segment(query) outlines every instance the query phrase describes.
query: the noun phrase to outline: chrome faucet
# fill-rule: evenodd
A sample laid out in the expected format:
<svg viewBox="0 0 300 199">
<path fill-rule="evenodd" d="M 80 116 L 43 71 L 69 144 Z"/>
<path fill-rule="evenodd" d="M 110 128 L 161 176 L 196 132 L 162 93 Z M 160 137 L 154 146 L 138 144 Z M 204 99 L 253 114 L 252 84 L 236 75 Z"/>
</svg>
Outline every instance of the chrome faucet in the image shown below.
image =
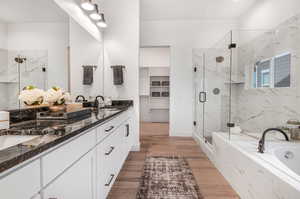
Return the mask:
<svg viewBox="0 0 300 199">
<path fill-rule="evenodd" d="M 105 98 L 103 96 L 99 95 L 98 96 L 97 95 L 95 99 L 94 106 L 97 108 L 99 108 L 100 103 L 99 102 L 98 98 L 101 98 L 104 103 Z"/>
<path fill-rule="evenodd" d="M 259 141 L 258 150 L 259 153 L 264 153 L 265 149 L 265 137 L 267 133 L 271 131 L 275 131 L 279 132 L 283 134 L 287 142 L 288 141 L 289 141 L 288 135 L 282 130 L 278 128 L 270 128 L 266 130 L 263 133 L 262 137 Z"/>
</svg>

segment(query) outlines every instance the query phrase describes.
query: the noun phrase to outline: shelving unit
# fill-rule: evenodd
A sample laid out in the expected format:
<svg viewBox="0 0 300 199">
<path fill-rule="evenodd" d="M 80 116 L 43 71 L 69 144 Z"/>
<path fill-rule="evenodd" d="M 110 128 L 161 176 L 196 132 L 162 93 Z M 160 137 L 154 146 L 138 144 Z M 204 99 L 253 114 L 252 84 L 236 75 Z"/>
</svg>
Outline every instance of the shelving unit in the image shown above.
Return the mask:
<svg viewBox="0 0 300 199">
<path fill-rule="evenodd" d="M 140 106 L 141 114 L 141 121 L 150 122 L 169 122 L 170 81 L 170 50 L 168 46 L 164 48 L 141 48 L 140 77 L 140 100 L 141 108 Z"/>
</svg>

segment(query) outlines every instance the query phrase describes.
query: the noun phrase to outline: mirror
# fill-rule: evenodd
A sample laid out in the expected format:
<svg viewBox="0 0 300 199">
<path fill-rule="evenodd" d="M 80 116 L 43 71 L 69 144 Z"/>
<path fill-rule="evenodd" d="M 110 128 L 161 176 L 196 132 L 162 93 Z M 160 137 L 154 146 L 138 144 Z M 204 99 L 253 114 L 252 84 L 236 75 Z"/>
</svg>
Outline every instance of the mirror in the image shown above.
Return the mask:
<svg viewBox="0 0 300 199">
<path fill-rule="evenodd" d="M 68 91 L 70 86 L 69 83 L 69 56 L 70 52 L 69 43 L 69 16 L 51 0 L 1 0 L 0 3 L 0 110 L 15 109 L 24 106 L 18 99 L 19 92 L 26 86 L 31 85 L 46 90 L 53 86 L 58 86 Z"/>
</svg>

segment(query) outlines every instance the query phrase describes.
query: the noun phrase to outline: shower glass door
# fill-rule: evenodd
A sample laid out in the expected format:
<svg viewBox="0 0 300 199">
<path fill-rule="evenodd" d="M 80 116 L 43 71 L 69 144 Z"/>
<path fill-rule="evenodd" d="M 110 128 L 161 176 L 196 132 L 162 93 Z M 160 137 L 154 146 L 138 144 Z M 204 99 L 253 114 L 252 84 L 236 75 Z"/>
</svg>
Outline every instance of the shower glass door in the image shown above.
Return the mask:
<svg viewBox="0 0 300 199">
<path fill-rule="evenodd" d="M 194 115 L 195 119 L 194 124 L 195 129 L 194 130 L 197 136 L 202 138 L 203 140 L 204 138 L 204 124 L 205 120 L 204 116 L 205 104 L 202 100 L 203 100 L 202 97 L 204 97 L 204 80 L 205 66 L 204 68 L 205 60 L 205 54 L 204 50 L 200 49 L 193 49 L 193 56 L 194 76 L 194 105 L 195 109 L 194 110 Z"/>
<path fill-rule="evenodd" d="M 222 136 L 229 137 L 229 131 L 228 124 L 230 124 L 231 112 L 231 72 L 232 54 L 229 47 L 232 42 L 232 33 L 230 32 L 210 49 L 202 50 L 203 54 L 200 54 L 201 50 L 193 50 L 193 58 L 194 64 L 197 69 L 194 76 L 195 78 L 195 111 L 196 125 L 195 130 L 196 134 L 204 139 L 206 143 L 213 144 L 213 133 L 223 133 Z"/>
</svg>

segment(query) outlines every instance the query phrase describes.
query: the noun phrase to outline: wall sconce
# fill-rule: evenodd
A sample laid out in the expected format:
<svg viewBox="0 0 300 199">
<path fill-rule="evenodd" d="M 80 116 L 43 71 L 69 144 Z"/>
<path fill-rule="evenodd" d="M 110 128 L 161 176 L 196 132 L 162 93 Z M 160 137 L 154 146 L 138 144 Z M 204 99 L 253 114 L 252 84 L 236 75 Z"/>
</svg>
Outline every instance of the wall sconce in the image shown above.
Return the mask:
<svg viewBox="0 0 300 199">
<path fill-rule="evenodd" d="M 97 23 L 97 26 L 101 28 L 106 28 L 107 26 L 107 22 L 106 24 L 104 13 L 102 13 L 100 14 L 101 18 Z"/>
<path fill-rule="evenodd" d="M 85 10 L 89 11 L 93 11 L 95 8 L 95 6 L 92 2 L 92 0 L 81 0 L 81 7 Z"/>
</svg>

